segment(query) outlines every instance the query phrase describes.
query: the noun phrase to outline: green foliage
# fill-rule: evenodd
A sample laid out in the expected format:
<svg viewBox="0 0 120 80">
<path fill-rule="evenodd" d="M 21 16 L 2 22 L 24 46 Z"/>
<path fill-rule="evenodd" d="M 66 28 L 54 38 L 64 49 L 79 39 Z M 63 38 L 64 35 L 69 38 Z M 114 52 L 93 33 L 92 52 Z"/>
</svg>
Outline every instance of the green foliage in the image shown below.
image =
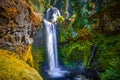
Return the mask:
<svg viewBox="0 0 120 80">
<path fill-rule="evenodd" d="M 43 48 L 37 46 L 33 46 L 32 53 L 33 53 L 34 65 L 34 66 L 37 71 L 40 71 L 40 67 L 42 62 L 43 62 L 45 58 L 44 55 L 45 57 L 44 48 Z"/>
<path fill-rule="evenodd" d="M 68 44 L 65 46 L 61 47 L 61 52 L 62 60 L 65 65 L 71 67 L 69 66 L 73 67 L 75 65 L 76 61 L 80 60 L 80 58 L 81 56 L 79 55 L 83 55 L 79 49 L 79 45 L 76 41 L 76 43 L 72 43 Z"/>
<path fill-rule="evenodd" d="M 100 73 L 100 75 L 101 79 L 104 80 L 118 80 L 120 79 L 119 75 L 120 77 L 119 73 L 120 74 L 119 66 L 120 66 L 119 62 L 120 58 L 119 55 L 120 57 L 119 51 L 120 53 L 120 35 L 108 36 L 100 34 L 95 34 L 95 37 L 94 42 L 97 43 L 98 47 L 97 50 L 95 58 L 96 56 L 96 58 L 94 62 L 98 63 L 96 64 L 98 65 L 93 64 L 94 66 L 94 67 L 98 68 L 102 68 L 102 69 L 106 71 L 102 73 Z"/>
<path fill-rule="evenodd" d="M 45 1 L 47 0 L 27 0 L 26 2 L 37 12 L 41 13 L 42 16 L 46 8 L 48 8 L 50 4 L 49 1 L 51 0 Z"/>
<path fill-rule="evenodd" d="M 64 17 L 63 16 L 59 16 L 58 18 L 58 22 L 60 22 L 60 23 L 64 21 Z"/>
<path fill-rule="evenodd" d="M 86 65 L 87 66 L 89 58 L 91 54 L 92 49 L 91 51 L 91 49 L 93 45 L 94 44 L 87 40 L 85 41 L 80 41 L 67 43 L 65 46 L 61 47 L 61 51 L 62 61 L 63 61 L 65 65 L 71 66 L 75 65 L 76 62 L 79 61 L 83 62 L 85 66 Z"/>
<path fill-rule="evenodd" d="M 109 63 L 107 64 L 110 65 L 106 70 L 105 72 L 100 74 L 102 80 L 120 80 L 120 71 L 119 67 L 120 65 L 119 60 L 120 62 L 120 58 L 112 58 L 114 59 L 110 59 Z"/>
<path fill-rule="evenodd" d="M 86 30 L 89 34 L 90 31 L 88 27 L 89 25 L 88 17 L 90 16 L 88 14 L 87 1 L 85 2 L 84 0 L 78 1 L 80 0 L 74 1 L 72 0 L 71 2 L 73 7 L 74 13 L 72 17 L 70 18 L 70 22 L 65 22 L 66 25 L 61 25 L 60 30 L 60 42 L 67 42 L 65 46 L 64 44 L 62 48 L 61 46 L 61 51 L 62 61 L 63 61 L 65 65 L 69 65 L 70 67 L 70 63 L 72 67 L 76 62 L 80 60 L 81 61 L 87 66 L 89 58 L 91 54 L 92 49 L 91 51 L 91 49 L 93 45 L 93 43 L 87 40 L 83 41 L 80 41 L 76 39 L 80 37 L 80 36 L 84 36 L 85 33 L 86 35 Z M 80 30 L 84 28 L 85 28 L 86 27 L 85 31 Z M 74 33 L 76 34 L 74 37 Z M 76 42 L 73 40 L 77 40 Z"/>
<path fill-rule="evenodd" d="M 102 65 L 104 69 L 106 69 L 108 65 L 103 65 L 106 64 L 110 61 L 108 60 L 116 57 L 117 57 L 119 52 L 120 47 L 119 46 L 120 42 L 119 44 L 120 39 L 120 35 L 114 36 L 107 36 L 99 34 L 97 34 L 95 40 L 95 41 L 97 44 L 98 45 L 97 54 L 101 55 L 100 56 L 99 61 L 100 59 L 101 65 Z M 104 60 L 106 57 L 106 62 Z M 101 62 L 104 61 L 105 63 Z"/>
<path fill-rule="evenodd" d="M 60 27 L 60 42 L 64 42 L 72 37 L 72 34 L 71 27 L 66 28 L 66 29 L 62 27 Z"/>
<path fill-rule="evenodd" d="M 77 14 L 77 18 L 76 16 L 75 20 L 72 25 L 73 27 L 79 29 L 77 28 L 82 29 L 83 27 L 87 27 L 87 26 L 89 23 L 88 19 L 89 15 L 88 16 L 89 10 L 88 12 L 87 4 L 83 5 L 85 6 L 78 7 L 81 8 L 74 12 Z M 76 7 L 77 7 L 77 6 L 76 5 Z"/>
</svg>

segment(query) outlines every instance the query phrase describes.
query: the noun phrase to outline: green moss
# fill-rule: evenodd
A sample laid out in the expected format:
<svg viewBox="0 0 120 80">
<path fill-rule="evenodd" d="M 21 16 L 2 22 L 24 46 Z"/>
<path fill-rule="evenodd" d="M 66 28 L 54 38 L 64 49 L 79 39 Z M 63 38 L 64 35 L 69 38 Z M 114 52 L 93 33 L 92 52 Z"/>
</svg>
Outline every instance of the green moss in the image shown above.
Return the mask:
<svg viewBox="0 0 120 80">
<path fill-rule="evenodd" d="M 13 55 L 9 55 L 14 53 L 4 50 L 0 50 L 0 80 L 42 80 L 42 79 L 39 74 L 36 70 L 32 68 L 24 62 L 14 57 L 16 56 Z"/>
</svg>

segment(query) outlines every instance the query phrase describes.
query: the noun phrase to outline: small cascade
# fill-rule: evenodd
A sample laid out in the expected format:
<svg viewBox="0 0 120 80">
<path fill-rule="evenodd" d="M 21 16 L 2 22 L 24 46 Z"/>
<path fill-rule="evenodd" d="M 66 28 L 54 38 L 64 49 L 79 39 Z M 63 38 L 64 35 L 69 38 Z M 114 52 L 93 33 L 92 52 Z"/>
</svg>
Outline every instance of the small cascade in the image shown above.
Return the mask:
<svg viewBox="0 0 120 80">
<path fill-rule="evenodd" d="M 58 17 L 60 16 L 60 13 L 58 9 L 54 7 L 53 8 L 49 8 L 46 13 L 46 15 L 44 21 L 46 33 L 46 42 L 47 50 L 48 58 L 49 66 L 48 73 L 50 76 L 51 77 L 60 77 L 64 76 L 65 73 L 68 73 L 68 71 L 63 71 L 59 66 L 58 58 L 57 47 L 57 37 L 56 32 L 57 22 L 56 22 Z"/>
</svg>

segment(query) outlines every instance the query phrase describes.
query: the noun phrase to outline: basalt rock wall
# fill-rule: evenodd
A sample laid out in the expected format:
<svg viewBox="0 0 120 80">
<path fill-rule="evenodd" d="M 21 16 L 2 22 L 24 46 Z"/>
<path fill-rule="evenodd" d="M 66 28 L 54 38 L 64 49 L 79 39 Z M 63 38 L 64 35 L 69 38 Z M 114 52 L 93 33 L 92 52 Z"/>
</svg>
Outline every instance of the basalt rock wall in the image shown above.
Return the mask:
<svg viewBox="0 0 120 80">
<path fill-rule="evenodd" d="M 36 30 L 40 28 L 40 24 L 43 20 L 39 13 L 34 12 L 27 3 L 23 0 L 0 0 L 0 49 L 7 50 L 9 50 L 15 52 L 17 56 L 21 59 L 24 59 L 22 58 L 26 57 L 25 59 L 26 61 L 29 54 L 31 48 L 31 44 L 32 44 L 34 40 L 33 37 L 36 31 Z"/>
</svg>

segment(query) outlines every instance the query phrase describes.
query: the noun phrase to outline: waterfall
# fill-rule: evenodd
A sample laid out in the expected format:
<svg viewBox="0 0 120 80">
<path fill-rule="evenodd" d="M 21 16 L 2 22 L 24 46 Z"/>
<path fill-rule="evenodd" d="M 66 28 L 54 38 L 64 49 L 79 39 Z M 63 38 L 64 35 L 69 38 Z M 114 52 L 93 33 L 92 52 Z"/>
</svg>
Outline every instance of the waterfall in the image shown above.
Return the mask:
<svg viewBox="0 0 120 80">
<path fill-rule="evenodd" d="M 65 72 L 66 72 L 68 71 L 63 71 L 59 66 L 58 58 L 57 47 L 57 38 L 56 31 L 57 33 L 56 29 L 58 26 L 57 27 L 57 22 L 56 22 L 59 15 L 60 17 L 60 13 L 58 9 L 54 7 L 53 8 L 49 8 L 46 12 L 46 15 L 44 21 L 45 26 L 46 38 L 46 43 L 48 58 L 49 65 L 48 74 L 52 77 L 59 77 L 63 76 Z"/>
</svg>

